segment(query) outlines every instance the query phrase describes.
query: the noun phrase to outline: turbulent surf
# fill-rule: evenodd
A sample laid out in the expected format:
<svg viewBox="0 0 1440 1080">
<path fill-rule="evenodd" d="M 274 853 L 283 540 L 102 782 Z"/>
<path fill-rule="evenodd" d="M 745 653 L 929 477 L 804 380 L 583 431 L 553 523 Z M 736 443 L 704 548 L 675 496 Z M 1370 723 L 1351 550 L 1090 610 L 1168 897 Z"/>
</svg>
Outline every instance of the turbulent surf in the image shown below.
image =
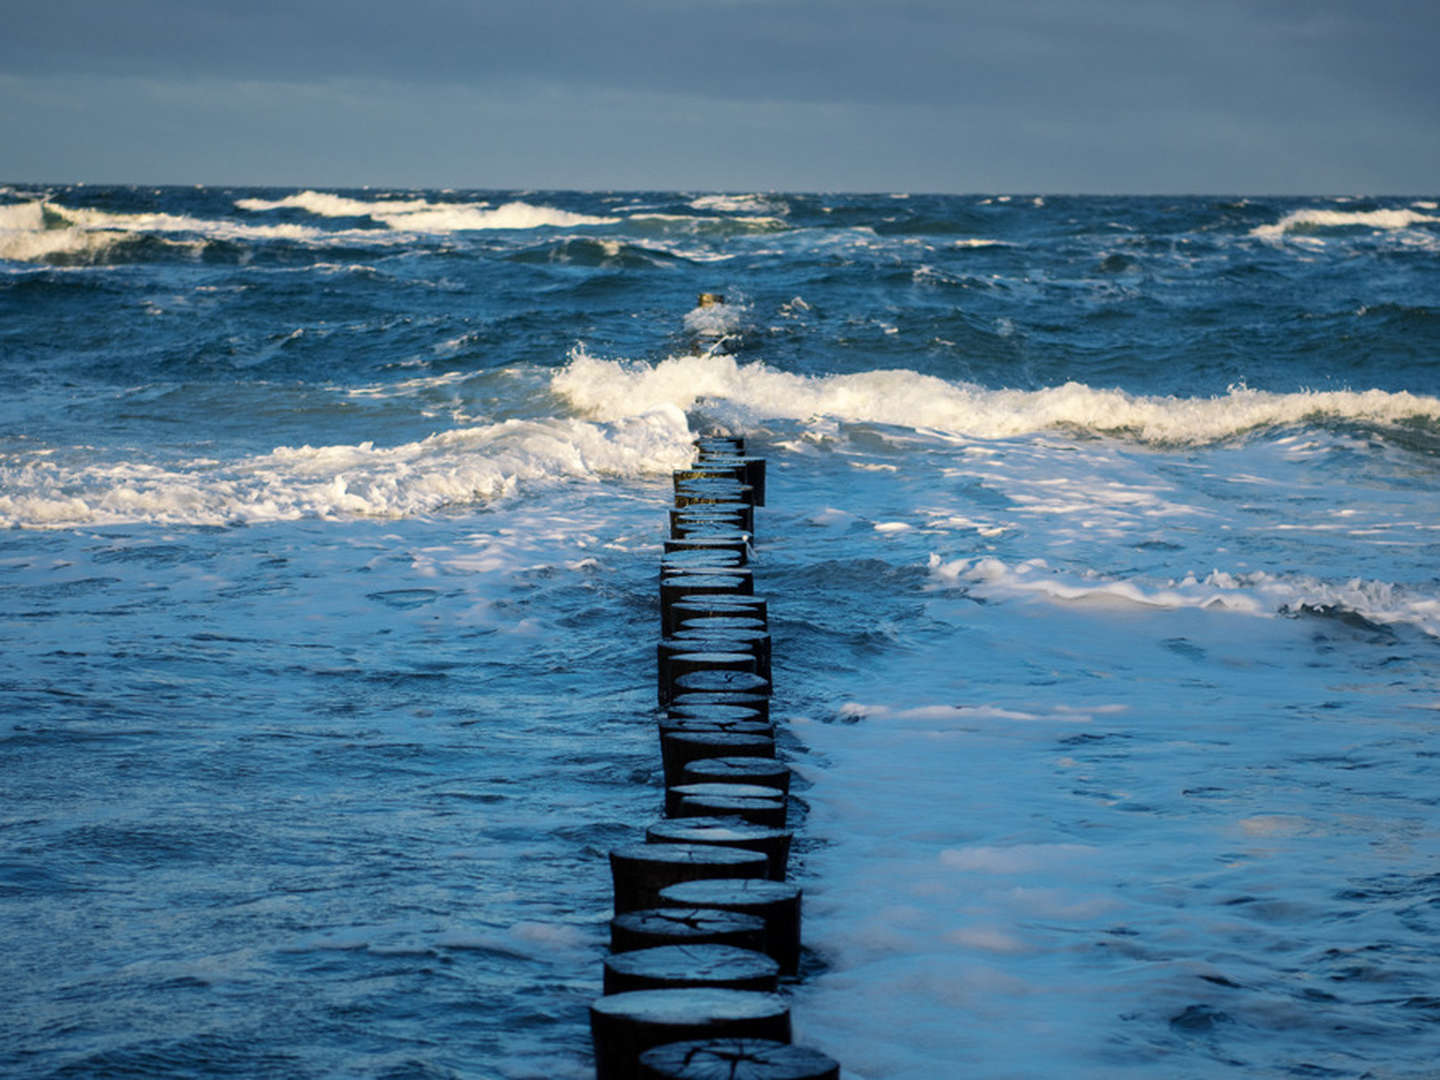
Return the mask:
<svg viewBox="0 0 1440 1080">
<path fill-rule="evenodd" d="M 797 1034 L 861 1077 L 1429 1076 L 1436 1058 L 1434 812 L 1440 660 L 1440 218 L 1436 198 L 1181 198 L 11 186 L 0 188 L 0 716 L 3 819 L 0 1068 L 6 1075 L 588 1077 L 585 1005 L 598 991 L 609 889 L 604 854 L 659 810 L 652 716 L 654 572 L 670 481 L 702 429 L 738 431 L 770 466 L 758 544 L 773 625 L 777 714 L 790 729 L 802 828 L 791 873 L 806 889 L 805 975 L 791 990 Z"/>
</svg>

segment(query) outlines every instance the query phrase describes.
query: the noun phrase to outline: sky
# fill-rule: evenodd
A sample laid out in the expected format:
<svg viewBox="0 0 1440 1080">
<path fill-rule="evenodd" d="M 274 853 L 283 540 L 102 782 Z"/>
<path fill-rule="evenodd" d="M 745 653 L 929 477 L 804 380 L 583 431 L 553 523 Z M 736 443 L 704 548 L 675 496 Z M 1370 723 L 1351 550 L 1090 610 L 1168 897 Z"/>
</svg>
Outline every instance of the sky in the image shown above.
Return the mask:
<svg viewBox="0 0 1440 1080">
<path fill-rule="evenodd" d="M 478 188 L 1098 193 L 1435 194 L 1440 184 L 1440 2 L 1425 0 L 540 0 L 252 0 L 244 4 L 206 0 L 42 0 L 9 6 L 0 21 L 0 181 Z"/>
</svg>

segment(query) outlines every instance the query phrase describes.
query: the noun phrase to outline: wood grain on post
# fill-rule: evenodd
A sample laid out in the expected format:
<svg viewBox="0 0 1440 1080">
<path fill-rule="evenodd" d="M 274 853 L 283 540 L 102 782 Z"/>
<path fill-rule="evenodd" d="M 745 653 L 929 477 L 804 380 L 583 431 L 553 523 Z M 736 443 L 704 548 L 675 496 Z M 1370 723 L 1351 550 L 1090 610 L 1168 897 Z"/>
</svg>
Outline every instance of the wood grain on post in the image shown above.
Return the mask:
<svg viewBox="0 0 1440 1080">
<path fill-rule="evenodd" d="M 606 995 L 645 989 L 667 989 L 704 986 L 743 990 L 773 991 L 777 988 L 780 964 L 763 952 L 716 944 L 662 946 L 619 953 L 606 958 L 604 965 L 603 988 Z"/>
<path fill-rule="evenodd" d="M 676 705 L 672 702 L 667 708 L 666 715 L 671 718 L 706 722 L 734 721 L 767 722 L 764 711 L 754 706 L 725 703 L 711 703 L 695 705 Z"/>
<path fill-rule="evenodd" d="M 662 903 L 688 908 L 709 908 L 761 917 L 766 923 L 766 951 L 780 964 L 783 974 L 795 974 L 798 968 L 801 938 L 802 890 L 792 883 L 769 880 L 720 880 L 685 882 L 661 890 Z"/>
<path fill-rule="evenodd" d="M 769 694 L 771 687 L 770 681 L 756 674 L 740 670 L 707 669 L 689 672 L 674 679 L 675 693 L 696 692 L 732 692 Z"/>
<path fill-rule="evenodd" d="M 722 797 L 755 798 L 777 801 L 784 797 L 775 787 L 761 785 L 731 782 L 697 782 L 678 785 L 668 788 L 665 793 L 665 811 L 668 816 L 677 816 L 682 801 L 687 798 L 711 796 Z"/>
<path fill-rule="evenodd" d="M 669 844 L 637 843 L 612 850 L 609 855 L 614 887 L 614 910 L 616 914 L 658 906 L 658 892 L 668 884 L 711 877 L 764 877 L 770 866 L 768 858 L 752 847 L 732 847 L 711 843 L 702 839 L 694 842 L 681 841 Z"/>
<path fill-rule="evenodd" d="M 683 798 L 673 816 L 677 818 L 710 817 L 732 817 L 749 824 L 784 828 L 787 822 L 787 808 L 783 797 L 778 797 L 778 792 L 773 796 L 760 797 L 754 796 L 718 795 L 691 796 Z"/>
<path fill-rule="evenodd" d="M 774 723 L 761 719 L 753 710 L 743 710 L 754 714 L 749 718 L 736 718 L 709 716 L 691 716 L 668 714 L 656 722 L 662 741 L 667 734 L 683 732 L 708 732 L 761 735 L 774 739 L 776 731 Z"/>
<path fill-rule="evenodd" d="M 775 738 L 765 734 L 749 734 L 694 730 L 670 732 L 661 736 L 663 770 L 666 787 L 679 783 L 686 764 L 698 758 L 728 756 L 757 756 L 771 758 L 775 757 Z"/>
<path fill-rule="evenodd" d="M 638 1075 L 638 1055 L 652 1047 L 676 1041 L 731 1037 L 765 1038 L 788 1044 L 791 1036 L 789 1009 L 785 999 L 774 993 L 704 988 L 635 991 L 603 997 L 590 1005 L 592 1039 L 596 1056 L 597 1080 L 634 1080 Z"/>
<path fill-rule="evenodd" d="M 682 769 L 682 784 L 707 782 L 756 784 L 775 787 L 783 793 L 788 793 L 790 786 L 791 770 L 783 761 L 752 757 L 716 757 L 693 760 Z"/>
<path fill-rule="evenodd" d="M 616 953 L 675 944 L 723 944 L 752 950 L 767 951 L 766 923 L 759 915 L 733 911 L 677 905 L 631 911 L 610 919 L 610 949 Z"/>
<path fill-rule="evenodd" d="M 839 1080 L 839 1066 L 833 1059 L 818 1050 L 770 1040 L 742 1039 L 721 1039 L 672 1043 L 651 1048 L 640 1055 L 639 1080 Z"/>
<path fill-rule="evenodd" d="M 690 594 L 671 603 L 668 609 L 662 612 L 662 633 L 670 637 L 678 630 L 682 623 L 690 619 L 702 617 L 741 617 L 757 619 L 764 626 L 768 624 L 768 603 L 766 598 L 753 594 L 714 593 L 710 594 Z"/>
<path fill-rule="evenodd" d="M 673 713 L 677 710 L 697 706 L 728 704 L 739 705 L 759 711 L 763 719 L 768 720 L 770 699 L 768 694 L 733 692 L 687 692 L 680 694 L 676 694 L 670 703 L 667 711 Z"/>
<path fill-rule="evenodd" d="M 767 859 L 767 872 L 759 875 L 748 874 L 740 875 L 697 874 L 687 878 L 724 876 L 767 877 L 778 882 L 785 879 L 792 833 L 782 828 L 755 825 L 728 818 L 691 817 L 670 819 L 655 822 L 648 827 L 646 833 L 647 842 L 659 846 L 681 845 L 692 847 L 714 844 L 730 848 L 738 848 L 764 854 Z"/>
</svg>

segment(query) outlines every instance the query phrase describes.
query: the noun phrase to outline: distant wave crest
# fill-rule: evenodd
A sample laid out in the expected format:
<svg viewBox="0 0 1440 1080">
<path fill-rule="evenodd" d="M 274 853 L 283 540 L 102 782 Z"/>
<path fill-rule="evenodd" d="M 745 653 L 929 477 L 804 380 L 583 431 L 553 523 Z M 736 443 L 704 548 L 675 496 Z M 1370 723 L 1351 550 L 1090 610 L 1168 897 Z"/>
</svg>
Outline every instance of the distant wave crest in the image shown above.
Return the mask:
<svg viewBox="0 0 1440 1080">
<path fill-rule="evenodd" d="M 757 214 L 766 215 L 783 216 L 789 213 L 789 204 L 779 196 L 756 194 L 711 194 L 697 197 L 688 203 L 693 209 L 725 213 Z"/>
<path fill-rule="evenodd" d="M 0 259 L 25 262 L 88 262 L 101 260 L 110 250 L 125 243 L 148 238 L 175 245 L 200 244 L 215 240 L 245 241 L 268 240 L 314 241 L 326 235 L 321 229 L 295 224 L 267 225 L 166 213 L 127 213 L 72 207 L 45 199 L 0 207 Z"/>
<path fill-rule="evenodd" d="M 588 215 L 515 201 L 492 208 L 485 203 L 446 203 L 423 200 L 360 200 L 314 191 L 306 191 L 275 200 L 241 199 L 234 205 L 247 213 L 239 217 L 204 217 L 167 213 L 129 213 L 70 206 L 43 198 L 0 206 L 0 260 L 23 262 L 88 263 L 105 261 L 124 245 L 145 242 L 200 248 L 213 241 L 247 242 L 286 241 L 318 245 L 361 242 L 372 245 L 382 238 L 421 234 L 443 235 L 466 230 L 525 230 L 552 227 L 565 228 L 616 223 L 621 219 Z M 282 209 L 299 209 L 320 220 L 313 223 L 256 221 L 254 215 Z M 366 218 L 383 227 L 337 228 L 327 219 Z"/>
<path fill-rule="evenodd" d="M 622 219 L 581 214 L 555 208 L 514 201 L 492 208 L 488 202 L 438 202 L 421 199 L 357 199 L 311 190 L 307 190 L 275 200 L 249 198 L 235 201 L 237 209 L 258 213 L 287 209 L 298 209 L 320 217 L 367 217 L 392 229 L 407 232 L 441 234 L 473 230 L 515 230 L 548 227 L 571 227 L 612 224 Z"/>
<path fill-rule="evenodd" d="M 740 364 L 726 355 L 682 356 L 650 366 L 597 359 L 580 348 L 552 379 L 552 387 L 583 415 L 605 420 L 664 405 L 688 410 L 703 406 L 733 411 L 740 423 L 782 419 L 875 423 L 941 431 L 974 438 L 1014 437 L 1047 430 L 1076 430 L 1118 436 L 1156 445 L 1196 445 L 1216 442 L 1260 428 L 1329 419 L 1391 424 L 1415 420 L 1440 421 L 1440 398 L 1379 390 L 1272 393 L 1240 387 L 1210 399 L 1144 396 L 1072 382 L 1039 390 L 987 389 L 972 384 L 952 382 L 908 370 L 877 370 L 844 375 L 804 376 L 779 372 L 760 363 Z"/>
<path fill-rule="evenodd" d="M 1349 211 L 1315 208 L 1292 211 L 1276 223 L 1254 227 L 1249 235 L 1259 238 L 1277 238 L 1292 233 L 1312 233 L 1326 229 L 1362 227 L 1383 230 L 1405 229 L 1420 224 L 1440 222 L 1440 217 L 1420 213 L 1411 209 L 1385 209 L 1366 211 Z"/>
</svg>

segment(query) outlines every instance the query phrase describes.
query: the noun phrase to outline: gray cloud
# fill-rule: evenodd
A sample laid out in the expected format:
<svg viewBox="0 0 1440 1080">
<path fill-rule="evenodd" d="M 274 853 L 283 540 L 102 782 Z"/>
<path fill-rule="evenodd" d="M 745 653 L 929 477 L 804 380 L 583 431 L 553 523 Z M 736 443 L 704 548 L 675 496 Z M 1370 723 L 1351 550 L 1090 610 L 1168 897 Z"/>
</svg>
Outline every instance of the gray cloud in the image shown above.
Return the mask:
<svg viewBox="0 0 1440 1080">
<path fill-rule="evenodd" d="M 1431 73 L 1440 5 L 1384 0 L 1363 5 L 1327 0 L 1305 3 L 1010 0 L 1006 3 L 866 2 L 859 0 L 772 0 L 766 3 L 671 0 L 535 0 L 525 3 L 416 0 L 404 4 L 323 0 L 263 1 L 225 7 L 177 0 L 133 0 L 121 6 L 86 0 L 46 0 L 11 13 L 0 46 L 0 70 L 48 74 L 63 71 L 175 78 L 198 75 L 300 81 L 338 77 L 487 87 L 519 78 L 576 86 L 658 92 L 739 101 L 935 104 L 1025 103 L 1116 108 L 1141 100 L 1256 109 L 1341 96 L 1390 97 L 1400 109 L 1434 103 L 1436 81 Z"/>
<path fill-rule="evenodd" d="M 533 0 L 529 2 L 260 0 L 224 8 L 194 0 L 44 0 L 8 13 L 0 51 L 0 130 L 19 176 L 129 176 L 216 181 L 473 183 L 626 186 L 1178 191 L 1409 190 L 1430 186 L 1440 164 L 1434 60 L 1440 40 L 1440 5 L 1414 0 L 1207 0 L 890 0 Z"/>
</svg>

